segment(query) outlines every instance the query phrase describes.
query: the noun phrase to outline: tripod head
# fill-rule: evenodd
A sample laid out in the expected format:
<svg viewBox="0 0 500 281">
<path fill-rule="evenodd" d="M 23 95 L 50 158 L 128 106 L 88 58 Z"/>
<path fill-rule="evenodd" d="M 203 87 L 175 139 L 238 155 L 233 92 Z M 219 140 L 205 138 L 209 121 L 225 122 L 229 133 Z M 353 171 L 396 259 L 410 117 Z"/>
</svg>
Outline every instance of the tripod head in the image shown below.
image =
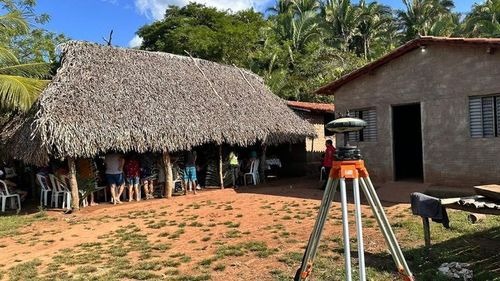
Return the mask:
<svg viewBox="0 0 500 281">
<path fill-rule="evenodd" d="M 363 129 L 368 125 L 363 119 L 349 117 L 349 113 L 347 113 L 347 117 L 343 117 L 336 119 L 332 121 L 326 125 L 326 129 L 335 133 L 335 134 L 344 133 L 344 146 L 337 148 L 334 158 L 338 161 L 349 160 L 358 160 L 362 159 L 361 153 L 359 149 L 355 146 L 349 145 L 348 140 L 348 132 L 355 132 L 359 131 Z"/>
</svg>

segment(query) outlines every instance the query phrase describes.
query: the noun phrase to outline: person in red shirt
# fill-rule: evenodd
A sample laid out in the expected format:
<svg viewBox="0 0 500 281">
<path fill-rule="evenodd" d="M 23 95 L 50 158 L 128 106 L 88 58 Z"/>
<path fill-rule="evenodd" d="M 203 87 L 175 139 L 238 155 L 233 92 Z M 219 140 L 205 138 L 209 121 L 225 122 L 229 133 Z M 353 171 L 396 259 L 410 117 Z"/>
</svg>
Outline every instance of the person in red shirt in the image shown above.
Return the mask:
<svg viewBox="0 0 500 281">
<path fill-rule="evenodd" d="M 132 154 L 126 161 L 124 166 L 124 170 L 127 184 L 128 184 L 129 196 L 129 202 L 132 201 L 134 192 L 135 192 L 137 202 L 138 201 L 140 201 L 139 190 L 140 167 L 140 164 L 135 154 Z"/>
<path fill-rule="evenodd" d="M 334 156 L 336 149 L 333 145 L 333 144 L 332 140 L 328 140 L 325 142 L 326 148 L 323 159 L 322 163 L 322 167 L 324 167 L 325 172 L 326 176 L 324 178 L 326 179 L 324 183 L 323 184 L 323 189 L 327 188 L 326 187 L 326 184 L 332 167 L 332 163 L 334 159 Z"/>
</svg>

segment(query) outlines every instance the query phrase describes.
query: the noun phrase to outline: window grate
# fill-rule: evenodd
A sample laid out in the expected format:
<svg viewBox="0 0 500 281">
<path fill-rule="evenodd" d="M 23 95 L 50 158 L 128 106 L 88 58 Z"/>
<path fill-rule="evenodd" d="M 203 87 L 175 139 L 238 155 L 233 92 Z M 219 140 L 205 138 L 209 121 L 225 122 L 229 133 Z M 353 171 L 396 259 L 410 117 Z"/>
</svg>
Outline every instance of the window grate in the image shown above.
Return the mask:
<svg viewBox="0 0 500 281">
<path fill-rule="evenodd" d="M 358 118 L 362 119 L 367 122 L 367 126 L 362 130 L 358 132 L 352 132 L 348 133 L 348 141 L 353 142 L 362 142 L 364 141 L 369 142 L 373 142 L 377 141 L 377 117 L 375 109 L 368 109 L 364 110 L 351 111 L 352 116 Z"/>
<path fill-rule="evenodd" d="M 474 97 L 470 97 L 469 100 L 470 133 L 471 137 L 475 138 L 479 138 L 498 137 L 500 134 L 500 96 L 478 96 Z"/>
</svg>

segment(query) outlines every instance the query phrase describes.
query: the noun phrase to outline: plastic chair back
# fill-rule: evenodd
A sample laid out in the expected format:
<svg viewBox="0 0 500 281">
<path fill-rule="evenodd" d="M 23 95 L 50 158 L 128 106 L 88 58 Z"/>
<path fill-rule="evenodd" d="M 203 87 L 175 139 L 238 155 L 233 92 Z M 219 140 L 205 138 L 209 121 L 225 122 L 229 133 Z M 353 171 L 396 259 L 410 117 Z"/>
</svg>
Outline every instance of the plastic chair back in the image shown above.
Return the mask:
<svg viewBox="0 0 500 281">
<path fill-rule="evenodd" d="M 51 191 L 51 189 L 48 183 L 47 178 L 47 177 L 41 174 L 37 174 L 37 179 L 42 189 L 46 191 Z"/>
</svg>

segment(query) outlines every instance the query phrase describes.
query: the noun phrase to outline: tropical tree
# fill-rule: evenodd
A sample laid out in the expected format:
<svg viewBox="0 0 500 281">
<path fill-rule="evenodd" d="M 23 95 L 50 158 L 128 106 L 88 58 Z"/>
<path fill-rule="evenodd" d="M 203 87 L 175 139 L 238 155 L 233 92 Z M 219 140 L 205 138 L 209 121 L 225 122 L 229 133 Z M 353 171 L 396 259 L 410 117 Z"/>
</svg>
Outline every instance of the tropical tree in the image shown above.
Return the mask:
<svg viewBox="0 0 500 281">
<path fill-rule="evenodd" d="M 363 54 L 364 59 L 367 60 L 380 55 L 381 54 L 373 52 L 377 49 L 371 47 L 374 44 L 380 44 L 384 46 L 383 48 L 386 49 L 387 45 L 391 45 L 391 33 L 395 31 L 392 15 L 392 11 L 390 7 L 378 4 L 377 2 L 372 2 L 368 4 L 363 0 L 361 0 L 358 5 L 361 14 L 357 30 L 358 30 L 355 41 L 358 41 L 356 45 L 358 53 Z"/>
<path fill-rule="evenodd" d="M 352 4 L 350 0 L 326 0 L 322 8 L 322 12 L 326 23 L 327 34 L 328 38 L 327 39 L 328 45 L 338 48 L 345 52 L 350 50 L 355 36 L 359 35 L 358 27 L 362 19 L 362 14 L 359 8 Z"/>
<path fill-rule="evenodd" d="M 171 5 L 166 11 L 164 19 L 141 27 L 137 33 L 143 40 L 141 48 L 146 50 L 161 51 L 184 55 L 188 52 L 192 56 L 214 61 L 246 67 L 250 67 L 253 53 L 255 49 L 259 48 L 260 40 L 260 29 L 266 25 L 262 15 L 252 10 L 246 10 L 235 13 L 227 11 L 222 11 L 199 4 L 191 3 L 181 8 Z"/>
<path fill-rule="evenodd" d="M 473 37 L 500 37 L 500 0 L 487 0 L 482 4 L 475 4 L 472 9 L 471 13 L 465 18 L 465 31 L 468 36 Z"/>
<path fill-rule="evenodd" d="M 14 36 L 28 33 L 28 24 L 19 11 L 12 11 L 0 16 L 0 26 L 3 26 L 0 30 L 0 37 L 2 40 L 0 43 L 0 108 L 2 111 L 17 110 L 28 110 L 46 85 L 48 81 L 42 79 L 47 77 L 51 67 L 49 63 L 21 63 L 7 44 L 9 38 Z"/>
<path fill-rule="evenodd" d="M 404 35 L 404 42 L 415 38 L 419 35 L 424 36 L 430 35 L 439 36 L 451 36 L 457 28 L 457 22 L 460 16 L 453 13 L 454 4 L 452 0 L 402 0 L 405 6 L 405 10 L 398 10 L 397 15 L 400 27 Z"/>
</svg>

